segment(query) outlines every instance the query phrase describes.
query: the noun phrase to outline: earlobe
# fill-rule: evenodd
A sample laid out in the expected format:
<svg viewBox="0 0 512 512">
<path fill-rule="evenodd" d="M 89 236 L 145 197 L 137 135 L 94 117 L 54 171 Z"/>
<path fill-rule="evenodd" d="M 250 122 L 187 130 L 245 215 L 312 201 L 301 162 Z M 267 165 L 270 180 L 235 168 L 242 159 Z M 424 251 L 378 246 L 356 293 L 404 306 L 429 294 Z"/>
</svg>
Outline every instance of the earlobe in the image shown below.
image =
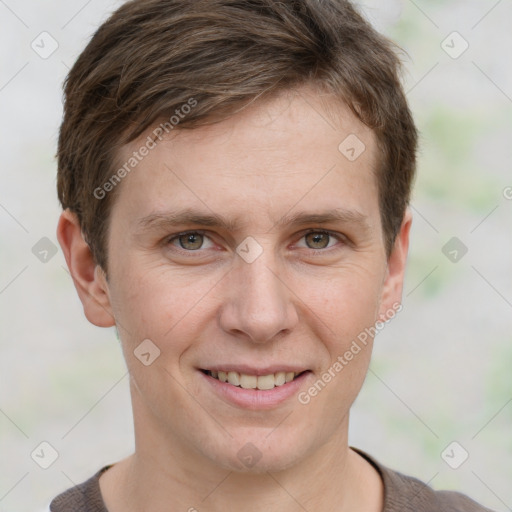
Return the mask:
<svg viewBox="0 0 512 512">
<path fill-rule="evenodd" d="M 384 321 L 388 319 L 390 311 L 395 311 L 400 303 L 401 305 L 404 276 L 405 274 L 409 243 L 410 230 L 412 222 L 412 215 L 411 210 L 407 207 L 399 232 L 396 237 L 392 251 L 388 259 L 386 277 L 384 282 L 379 315 L 379 320 Z"/>
<path fill-rule="evenodd" d="M 99 327 L 110 327 L 116 324 L 112 311 L 107 281 L 104 271 L 95 262 L 91 251 L 83 236 L 77 216 L 68 209 L 61 214 L 57 229 L 57 237 L 64 254 L 68 268 L 83 306 L 85 315 L 90 322 Z"/>
</svg>

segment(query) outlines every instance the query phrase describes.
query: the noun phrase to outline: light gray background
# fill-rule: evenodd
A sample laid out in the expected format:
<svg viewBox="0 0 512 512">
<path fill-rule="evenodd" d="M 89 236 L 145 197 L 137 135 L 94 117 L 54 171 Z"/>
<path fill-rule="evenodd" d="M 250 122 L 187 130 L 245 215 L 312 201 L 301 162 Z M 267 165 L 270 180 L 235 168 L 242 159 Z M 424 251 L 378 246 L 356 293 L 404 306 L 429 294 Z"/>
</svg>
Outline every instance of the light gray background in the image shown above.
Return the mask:
<svg viewBox="0 0 512 512">
<path fill-rule="evenodd" d="M 365 0 L 363 10 L 379 29 L 394 38 L 409 54 L 404 78 L 410 102 L 422 135 L 419 171 L 413 202 L 415 219 L 402 313 L 378 336 L 370 373 L 352 411 L 351 444 L 367 451 L 386 465 L 415 476 L 437 488 L 458 489 L 496 511 L 512 510 L 512 336 L 512 188 L 512 70 L 511 1 Z M 0 512 L 42 510 L 57 493 L 89 477 L 103 465 L 114 462 L 132 452 L 133 436 L 126 370 L 114 331 L 94 327 L 86 321 L 60 251 L 42 263 L 31 250 L 45 236 L 57 245 L 55 230 L 59 212 L 55 189 L 56 166 L 54 156 L 61 113 L 61 82 L 95 28 L 119 2 L 0 0 L 0 136 L 1 154 L 0 213 L 1 247 L 0 288 L 1 339 L 0 356 Z M 450 468 L 440 454 L 455 440 L 470 454 L 458 469 Z M 30 455 L 45 440 L 60 454 L 48 469 L 42 469 Z M 39 35 L 46 30 L 58 43 L 57 51 L 44 60 L 31 47 L 32 40 L 47 52 L 51 42 Z M 441 250 L 452 237 L 459 238 L 458 261 L 452 262 Z M 452 58 L 462 50 L 466 40 L 470 47 L 457 58 Z M 461 258 L 460 242 L 469 250 Z M 454 450 L 452 460 L 461 454 Z"/>
</svg>

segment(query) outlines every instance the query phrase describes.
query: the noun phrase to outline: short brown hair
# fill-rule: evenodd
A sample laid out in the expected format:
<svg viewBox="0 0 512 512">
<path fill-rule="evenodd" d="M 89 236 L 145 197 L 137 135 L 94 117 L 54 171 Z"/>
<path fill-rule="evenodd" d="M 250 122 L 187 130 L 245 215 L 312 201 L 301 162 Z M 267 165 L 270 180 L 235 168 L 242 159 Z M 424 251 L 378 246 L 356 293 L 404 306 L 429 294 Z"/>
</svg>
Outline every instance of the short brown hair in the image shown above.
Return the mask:
<svg viewBox="0 0 512 512">
<path fill-rule="evenodd" d="M 195 108 L 180 121 L 179 128 L 191 128 L 231 114 L 242 105 L 292 87 L 308 84 L 330 92 L 347 104 L 360 120 L 374 131 L 381 154 L 377 174 L 381 219 L 388 256 L 399 230 L 410 196 L 416 161 L 417 133 L 399 78 L 400 65 L 395 46 L 372 27 L 347 0 L 131 0 L 120 7 L 96 32 L 66 77 L 64 114 L 58 145 L 58 194 L 62 207 L 75 212 L 97 264 L 107 271 L 107 248 L 109 217 L 115 194 L 111 193 L 100 199 L 93 192 L 112 176 L 118 150 L 122 145 L 134 140 L 159 118 L 169 118 L 180 107 L 194 98 Z"/>
</svg>

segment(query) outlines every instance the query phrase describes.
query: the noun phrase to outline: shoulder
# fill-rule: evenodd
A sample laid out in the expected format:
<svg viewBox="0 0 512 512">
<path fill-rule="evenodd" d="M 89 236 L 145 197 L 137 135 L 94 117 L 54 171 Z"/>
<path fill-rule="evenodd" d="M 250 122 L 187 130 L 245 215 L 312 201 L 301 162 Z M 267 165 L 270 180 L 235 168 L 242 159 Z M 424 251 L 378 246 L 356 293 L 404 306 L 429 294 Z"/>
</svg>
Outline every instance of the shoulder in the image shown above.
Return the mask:
<svg viewBox="0 0 512 512">
<path fill-rule="evenodd" d="M 462 493 L 451 491 L 436 491 L 420 480 L 400 473 L 384 466 L 364 452 L 358 449 L 352 448 L 374 466 L 380 474 L 384 483 L 384 507 L 383 512 L 437 512 L 441 511 L 446 512 L 494 512 L 480 505 Z"/>
<path fill-rule="evenodd" d="M 94 475 L 86 481 L 67 490 L 53 499 L 50 505 L 49 512 L 107 512 L 106 508 L 101 495 L 99 484 L 99 479 L 103 472 L 110 468 L 110 465 L 102 468 Z"/>
<path fill-rule="evenodd" d="M 483 507 L 465 495 L 459 492 L 442 490 L 438 491 L 433 489 L 423 482 L 417 479 L 400 473 L 384 467 L 383 475 L 385 483 L 385 505 L 384 512 L 399 510 L 404 511 L 408 510 L 418 512 L 437 512 L 441 510 L 444 512 L 492 512 L 490 509 Z"/>
</svg>

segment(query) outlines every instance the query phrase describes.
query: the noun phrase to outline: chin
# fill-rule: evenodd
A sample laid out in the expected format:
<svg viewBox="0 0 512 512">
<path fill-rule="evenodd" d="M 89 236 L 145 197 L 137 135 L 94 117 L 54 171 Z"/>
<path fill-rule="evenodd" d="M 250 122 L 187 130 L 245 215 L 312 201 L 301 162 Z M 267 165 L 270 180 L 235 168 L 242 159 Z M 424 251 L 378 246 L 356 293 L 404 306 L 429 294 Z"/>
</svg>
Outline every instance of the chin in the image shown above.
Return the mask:
<svg viewBox="0 0 512 512">
<path fill-rule="evenodd" d="M 295 439 L 291 436 L 278 436 L 265 430 L 252 435 L 237 436 L 227 441 L 227 445 L 223 448 L 219 446 L 215 453 L 205 454 L 217 465 L 232 472 L 250 474 L 261 474 L 269 472 L 279 472 L 294 466 L 307 456 L 304 440 Z"/>
<path fill-rule="evenodd" d="M 296 453 L 285 454 L 279 453 L 268 456 L 262 455 L 259 460 L 250 461 L 246 460 L 242 461 L 238 458 L 238 454 L 234 453 L 229 458 L 221 457 L 217 458 L 216 463 L 223 468 L 232 472 L 242 474 L 252 474 L 257 475 L 269 473 L 277 473 L 288 469 L 296 465 L 300 459 Z"/>
</svg>

